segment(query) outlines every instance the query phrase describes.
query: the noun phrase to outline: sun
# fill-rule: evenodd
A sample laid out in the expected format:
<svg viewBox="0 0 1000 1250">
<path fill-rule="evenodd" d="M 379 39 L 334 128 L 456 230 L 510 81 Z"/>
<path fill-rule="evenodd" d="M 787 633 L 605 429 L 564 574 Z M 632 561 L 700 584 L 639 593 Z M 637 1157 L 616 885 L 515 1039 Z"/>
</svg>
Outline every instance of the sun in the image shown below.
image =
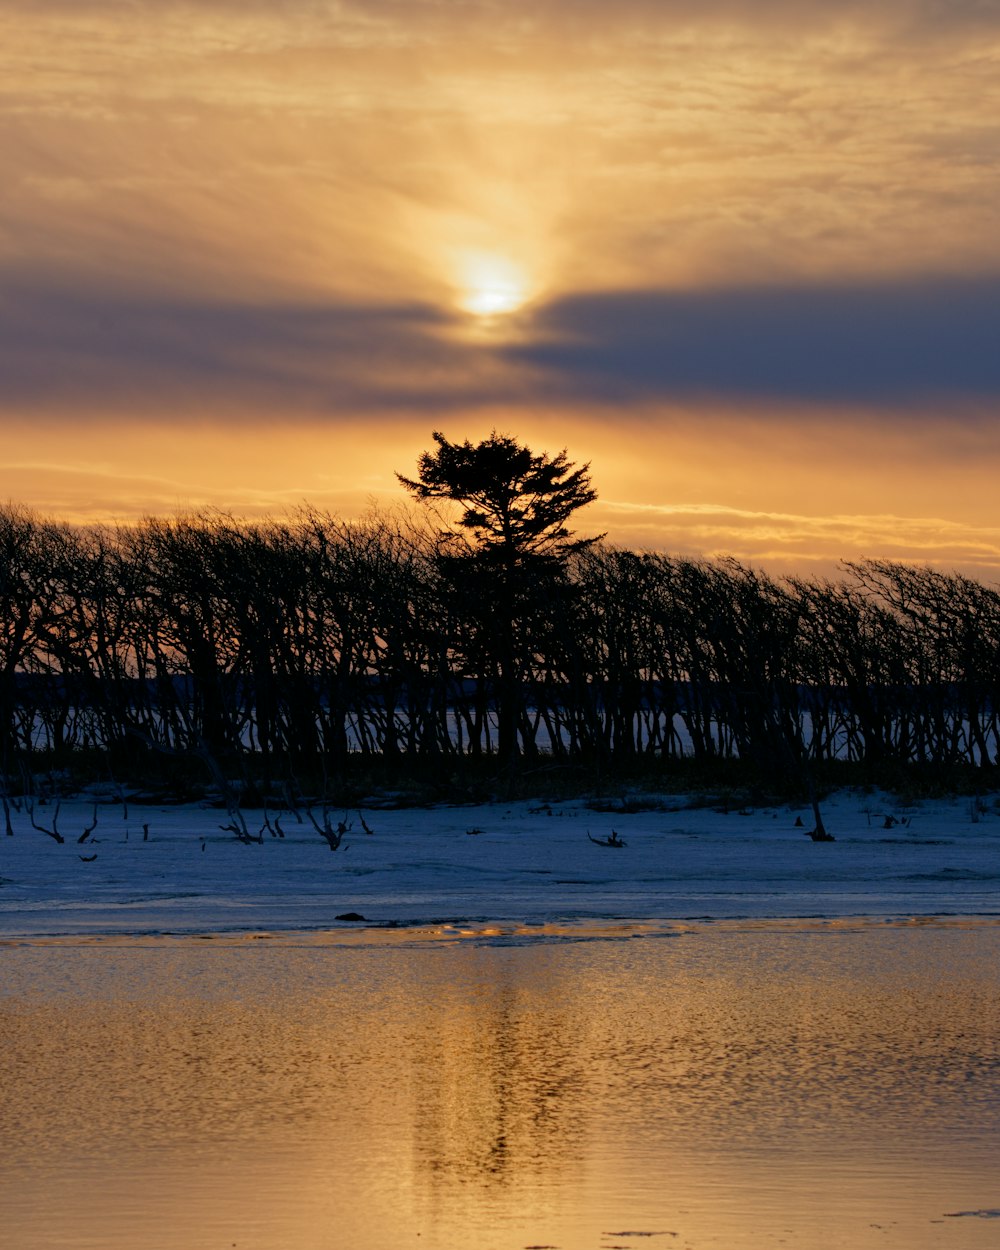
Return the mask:
<svg viewBox="0 0 1000 1250">
<path fill-rule="evenodd" d="M 479 318 L 494 318 L 508 315 L 516 311 L 526 303 L 530 295 L 529 283 L 526 274 L 515 262 L 500 254 L 481 252 L 470 252 L 462 257 L 460 267 L 460 304 L 465 311 Z"/>
</svg>

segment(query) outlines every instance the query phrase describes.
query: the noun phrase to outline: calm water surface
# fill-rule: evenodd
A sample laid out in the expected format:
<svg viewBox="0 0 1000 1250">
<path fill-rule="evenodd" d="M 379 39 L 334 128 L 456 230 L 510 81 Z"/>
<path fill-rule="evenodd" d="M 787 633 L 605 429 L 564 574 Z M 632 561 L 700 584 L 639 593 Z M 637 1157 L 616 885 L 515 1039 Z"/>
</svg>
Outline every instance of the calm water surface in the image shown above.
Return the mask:
<svg viewBox="0 0 1000 1250">
<path fill-rule="evenodd" d="M 613 1247 L 834 1250 L 995 1249 L 1000 1236 L 1000 926 L 954 923 L 919 926 L 706 925 L 668 936 L 527 939 L 366 937 L 18 945 L 0 948 L 0 1244 L 15 1250 L 417 1250 L 609 1250 Z"/>
</svg>

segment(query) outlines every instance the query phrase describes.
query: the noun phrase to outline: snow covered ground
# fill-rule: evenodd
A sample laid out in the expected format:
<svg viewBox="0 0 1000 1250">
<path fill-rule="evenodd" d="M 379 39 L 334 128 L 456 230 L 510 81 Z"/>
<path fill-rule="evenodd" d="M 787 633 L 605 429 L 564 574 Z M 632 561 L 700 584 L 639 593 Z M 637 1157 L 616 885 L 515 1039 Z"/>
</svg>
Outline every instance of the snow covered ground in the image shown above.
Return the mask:
<svg viewBox="0 0 1000 1250">
<path fill-rule="evenodd" d="M 27 811 L 13 813 L 14 837 L 0 837 L 0 939 L 126 935 L 335 932 L 347 941 L 349 932 L 424 939 L 476 936 L 510 940 L 623 923 L 668 930 L 681 921 L 804 917 L 894 919 L 946 916 L 1000 917 L 1000 798 L 939 800 L 904 806 L 886 796 L 843 790 L 823 803 L 824 820 L 836 841 L 816 844 L 807 835 L 813 817 L 806 807 L 731 809 L 689 806 L 686 798 L 662 799 L 662 809 L 627 814 L 590 811 L 581 801 L 401 810 L 364 810 L 365 834 L 359 812 L 331 812 L 333 824 L 346 817 L 352 827 L 334 853 L 308 820 L 282 815 L 283 839 L 265 832 L 262 844 L 243 844 L 222 827 L 230 818 L 214 808 L 99 805 L 97 828 L 83 844 L 76 841 L 94 817 L 91 802 L 64 802 L 57 817 L 63 845 L 32 827 Z M 614 831 L 626 842 L 621 848 L 594 844 Z M 263 814 L 247 810 L 246 825 L 256 835 Z M 36 808 L 37 824 L 51 821 L 52 807 Z M 368 923 L 339 919 L 352 912 Z"/>
</svg>

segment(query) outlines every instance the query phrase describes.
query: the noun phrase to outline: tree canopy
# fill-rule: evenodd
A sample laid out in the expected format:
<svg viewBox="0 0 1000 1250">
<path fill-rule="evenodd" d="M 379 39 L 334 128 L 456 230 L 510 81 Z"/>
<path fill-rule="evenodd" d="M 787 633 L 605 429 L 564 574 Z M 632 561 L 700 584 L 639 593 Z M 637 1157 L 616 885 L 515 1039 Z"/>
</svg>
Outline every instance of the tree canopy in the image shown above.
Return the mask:
<svg viewBox="0 0 1000 1250">
<path fill-rule="evenodd" d="M 416 480 L 397 473 L 398 480 L 418 501 L 450 500 L 464 506 L 458 525 L 470 533 L 479 552 L 510 565 L 533 555 L 560 559 L 591 546 L 598 538 L 575 538 L 566 523 L 573 513 L 598 497 L 590 482 L 589 463 L 576 468 L 568 459 L 565 448 L 552 458 L 546 453 L 536 454 L 511 436 L 494 431 L 477 445 L 468 440 L 453 444 L 438 430 L 431 434 L 438 450 L 421 453 Z"/>
<path fill-rule="evenodd" d="M 1000 767 L 1000 588 L 939 570 L 886 561 L 845 564 L 840 579 L 774 578 L 731 560 L 700 560 L 593 544 L 561 563 L 531 558 L 509 566 L 440 549 L 424 532 L 381 515 L 351 522 L 309 509 L 289 517 L 246 521 L 220 514 L 145 521 L 133 527 L 65 527 L 13 505 L 0 505 L 0 810 L 24 789 L 61 785 L 62 768 L 106 782 L 109 776 L 182 781 L 181 752 L 202 772 L 207 749 L 229 776 L 282 793 L 305 783 L 340 786 L 354 755 L 387 762 L 392 779 L 400 761 L 435 761 L 424 776 L 439 778 L 438 764 L 470 757 L 537 758 L 596 767 L 634 760 L 751 770 L 758 780 L 844 764 L 878 784 L 985 784 Z"/>
</svg>

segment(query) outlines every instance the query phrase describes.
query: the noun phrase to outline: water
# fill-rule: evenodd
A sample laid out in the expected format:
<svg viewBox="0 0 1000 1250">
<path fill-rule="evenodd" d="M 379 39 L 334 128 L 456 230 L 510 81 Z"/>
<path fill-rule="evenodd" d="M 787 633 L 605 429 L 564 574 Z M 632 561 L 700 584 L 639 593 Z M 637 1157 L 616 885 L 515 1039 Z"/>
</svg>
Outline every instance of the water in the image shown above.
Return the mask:
<svg viewBox="0 0 1000 1250">
<path fill-rule="evenodd" d="M 1000 1234 L 1000 927 L 993 923 L 811 924 L 691 925 L 665 937 L 577 930 L 541 938 L 457 937 L 452 933 L 41 943 L 0 947 L 0 1211 L 0 1243 L 12 1250 L 471 1250 L 677 1248 L 844 1250 L 994 1247 Z"/>
</svg>

